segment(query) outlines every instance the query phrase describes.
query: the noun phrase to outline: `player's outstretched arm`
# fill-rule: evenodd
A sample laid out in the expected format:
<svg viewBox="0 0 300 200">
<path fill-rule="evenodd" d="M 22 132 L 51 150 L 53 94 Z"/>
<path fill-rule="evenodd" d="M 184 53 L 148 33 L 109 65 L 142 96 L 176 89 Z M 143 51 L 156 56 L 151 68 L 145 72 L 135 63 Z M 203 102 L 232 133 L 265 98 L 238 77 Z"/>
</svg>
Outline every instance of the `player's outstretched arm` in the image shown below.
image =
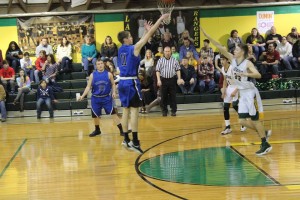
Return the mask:
<svg viewBox="0 0 300 200">
<path fill-rule="evenodd" d="M 134 55 L 137 56 L 141 53 L 140 52 L 141 48 L 145 45 L 150 37 L 152 37 L 152 36 L 158 28 L 160 24 L 163 20 L 168 18 L 169 16 L 169 14 L 163 14 L 156 22 L 154 25 L 151 25 L 151 23 L 147 23 L 147 26 L 146 24 L 145 28 L 147 32 L 135 45 L 134 50 Z"/>
<path fill-rule="evenodd" d="M 200 26 L 200 29 L 203 33 L 212 43 L 214 45 L 220 50 L 220 53 L 224 55 L 224 56 L 230 60 L 232 60 L 233 59 L 233 55 L 227 51 L 226 47 L 222 46 L 220 43 L 215 40 L 209 35 L 208 35 L 204 29 Z"/>
<path fill-rule="evenodd" d="M 87 85 L 83 93 L 78 100 L 81 101 L 83 100 L 88 93 L 90 91 L 93 79 L 93 73 L 92 73 L 89 78 L 88 84 Z"/>
</svg>

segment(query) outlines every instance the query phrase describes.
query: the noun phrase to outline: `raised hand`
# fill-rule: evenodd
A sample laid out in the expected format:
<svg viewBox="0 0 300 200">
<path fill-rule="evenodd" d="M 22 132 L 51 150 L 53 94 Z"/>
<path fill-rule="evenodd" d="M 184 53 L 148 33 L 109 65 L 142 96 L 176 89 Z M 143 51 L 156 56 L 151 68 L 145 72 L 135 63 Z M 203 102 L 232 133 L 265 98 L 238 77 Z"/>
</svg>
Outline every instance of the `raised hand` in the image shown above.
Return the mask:
<svg viewBox="0 0 300 200">
<path fill-rule="evenodd" d="M 164 14 L 160 17 L 162 20 L 167 19 L 170 17 L 170 13 L 165 13 L 167 14 Z"/>
<path fill-rule="evenodd" d="M 150 30 L 153 25 L 151 21 L 145 21 L 144 26 L 145 30 L 148 31 Z"/>
</svg>

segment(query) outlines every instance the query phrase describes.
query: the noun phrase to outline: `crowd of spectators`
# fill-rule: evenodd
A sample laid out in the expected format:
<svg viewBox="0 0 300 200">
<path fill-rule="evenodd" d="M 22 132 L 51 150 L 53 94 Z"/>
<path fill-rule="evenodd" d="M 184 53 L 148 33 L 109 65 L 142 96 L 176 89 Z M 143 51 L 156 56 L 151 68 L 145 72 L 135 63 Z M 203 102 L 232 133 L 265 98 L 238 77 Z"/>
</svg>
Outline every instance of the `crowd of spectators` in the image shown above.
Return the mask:
<svg viewBox="0 0 300 200">
<path fill-rule="evenodd" d="M 221 73 L 215 69 L 215 65 L 221 65 L 218 61 L 219 57 L 213 50 L 208 39 L 203 39 L 203 45 L 198 52 L 194 44 L 194 39 L 190 36 L 189 31 L 185 30 L 178 36 L 178 40 L 175 40 L 170 32 L 164 32 L 159 37 L 156 33 L 142 49 L 141 54 L 142 59 L 140 65 L 139 72 L 143 88 L 142 92 L 144 99 L 143 112 L 147 112 L 160 101 L 161 92 L 157 82 L 156 64 L 160 59 L 165 58 L 164 51 L 167 46 L 171 49 L 171 57 L 178 63 L 181 76 L 183 83 L 176 87 L 178 91 L 185 95 L 189 95 L 195 93 L 214 93 L 218 88 L 218 83 L 222 80 Z M 23 100 L 25 95 L 31 92 L 31 84 L 40 84 L 43 80 L 47 85 L 56 82 L 56 76 L 60 73 L 68 73 L 72 71 L 72 45 L 67 39 L 67 37 L 62 37 L 60 43 L 57 48 L 56 55 L 54 55 L 52 46 L 48 43 L 48 38 L 42 38 L 39 45 L 36 48 L 36 59 L 33 61 L 28 52 L 22 52 L 17 43 L 13 41 L 9 43 L 4 60 L 0 49 L 0 67 L 1 87 L 8 93 L 13 94 L 17 94 L 13 104 L 20 104 L 20 110 L 23 111 Z M 239 36 L 237 30 L 232 30 L 226 44 L 229 51 L 233 53 L 236 45 L 242 43 L 247 44 L 249 49 L 248 59 L 254 64 L 262 75 L 264 81 L 265 80 L 278 77 L 280 70 L 286 70 L 299 69 L 300 61 L 300 45 L 299 34 L 296 27 L 292 28 L 290 33 L 285 36 L 280 35 L 274 26 L 273 26 L 265 38 L 260 34 L 257 28 L 253 28 L 250 34 L 244 42 Z M 81 48 L 81 53 L 83 70 L 87 76 L 95 69 L 96 58 L 100 58 L 107 63 L 107 65 L 114 74 L 116 80 L 118 76 L 118 65 L 117 61 L 118 49 L 117 45 L 113 41 L 111 36 L 107 36 L 104 41 L 99 50 L 96 49 L 94 38 L 86 34 L 84 39 L 84 43 Z M 0 99 L 2 103 L 4 97 L 1 92 Z M 2 113 L 3 107 L 1 102 L 1 111 Z"/>
<path fill-rule="evenodd" d="M 220 56 L 210 47 L 210 42 L 207 38 L 203 40 L 203 45 L 198 52 L 193 43 L 194 39 L 190 37 L 189 33 L 186 29 L 180 36 L 178 42 L 171 39 L 169 33 L 164 33 L 162 37 L 162 41 L 155 44 L 155 38 L 151 39 L 145 47 L 145 52 L 147 52 L 147 59 L 149 59 L 149 55 L 151 51 L 154 62 L 164 57 L 164 48 L 167 46 L 171 47 L 172 53 L 172 57 L 176 59 L 180 65 L 181 77 L 185 83 L 178 85 L 178 91 L 185 95 L 196 93 L 204 94 L 218 91 L 218 86 L 223 81 L 222 74 L 215 68 L 215 64 L 221 67 L 218 61 Z M 257 28 L 253 28 L 245 41 L 239 36 L 237 30 L 232 30 L 227 41 L 227 47 L 229 51 L 233 53 L 236 45 L 239 44 L 247 44 L 249 49 L 248 58 L 255 66 L 262 75 L 262 81 L 266 81 L 272 78 L 278 78 L 279 71 L 284 70 L 288 70 L 299 69 L 300 59 L 300 48 L 299 35 L 295 26 L 287 36 L 283 36 L 277 33 L 276 27 L 272 26 L 265 38 L 260 34 Z M 157 87 L 157 82 L 154 81 L 154 86 L 153 95 L 156 96 L 162 92 Z M 148 69 L 144 62 L 141 62 L 141 70 Z M 146 100 L 143 111 L 148 112 L 147 107 L 147 102 Z M 150 108 L 151 108 L 158 103 L 150 104 L 149 102 Z M 151 73 L 153 80 L 155 80 L 155 74 Z M 158 101 L 154 98 L 153 102 L 160 102 Z M 251 80 L 255 83 L 257 80 Z M 149 73 L 145 73 L 146 77 Z M 143 80 L 148 78 L 143 77 Z"/>
</svg>

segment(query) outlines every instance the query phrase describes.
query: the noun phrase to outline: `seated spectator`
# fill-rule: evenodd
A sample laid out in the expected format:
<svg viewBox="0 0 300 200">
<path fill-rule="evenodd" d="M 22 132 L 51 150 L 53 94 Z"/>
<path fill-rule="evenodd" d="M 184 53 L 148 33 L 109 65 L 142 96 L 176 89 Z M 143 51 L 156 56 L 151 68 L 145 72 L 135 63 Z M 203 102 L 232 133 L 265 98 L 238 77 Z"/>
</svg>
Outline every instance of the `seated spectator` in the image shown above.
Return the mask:
<svg viewBox="0 0 300 200">
<path fill-rule="evenodd" d="M 183 79 L 184 83 L 184 84 L 179 85 L 180 88 L 183 94 L 193 94 L 195 86 L 196 86 L 197 80 L 196 76 L 197 78 L 196 72 L 194 66 L 190 65 L 189 66 L 189 61 L 187 57 L 185 57 L 182 59 L 181 70 L 180 68 L 181 74 L 181 78 Z"/>
<path fill-rule="evenodd" d="M 85 39 L 85 43 L 82 45 L 81 52 L 82 60 L 84 68 L 84 70 L 86 73 L 86 75 L 88 75 L 89 67 L 89 63 L 92 63 L 94 68 L 93 70 L 97 69 L 96 68 L 97 52 L 95 44 L 94 45 L 91 41 L 91 37 L 88 35 L 86 35 L 84 39 Z"/>
<path fill-rule="evenodd" d="M 180 48 L 179 53 L 180 57 L 179 55 L 180 62 L 184 56 L 185 58 L 186 56 L 188 51 L 192 51 L 193 53 L 194 58 L 197 60 L 199 59 L 199 56 L 197 51 L 196 50 L 196 49 L 192 43 L 191 45 L 191 41 L 188 38 L 184 38 L 183 43 L 184 43 Z"/>
<path fill-rule="evenodd" d="M 104 43 L 102 44 L 100 53 L 101 55 L 101 60 L 109 59 L 109 60 L 113 62 L 115 67 L 118 68 L 117 61 L 118 52 L 118 48 L 117 46 L 112 40 L 111 36 L 107 36 L 105 39 Z"/>
<path fill-rule="evenodd" d="M 22 71 L 23 69 L 25 73 L 27 76 L 28 74 L 30 78 L 30 82 L 31 80 L 33 83 L 34 77 L 34 70 L 32 64 L 32 62 L 29 56 L 29 53 L 27 52 L 25 52 L 22 59 L 20 60 L 20 64 Z"/>
<path fill-rule="evenodd" d="M 0 48 L 0 70 L 3 66 L 3 61 L 2 50 Z"/>
<path fill-rule="evenodd" d="M 213 74 L 214 76 L 214 67 L 209 61 L 207 57 L 203 57 L 203 62 L 198 66 L 197 73 L 198 78 L 199 82 L 199 86 L 200 94 L 201 94 L 207 91 L 210 93 L 213 93 L 216 85 L 214 79 Z"/>
<path fill-rule="evenodd" d="M 42 68 L 43 74 L 43 79 L 46 80 L 47 83 L 54 82 L 56 82 L 56 76 L 58 72 L 58 64 L 57 64 L 53 55 L 54 54 L 49 54 L 45 63 Z"/>
<path fill-rule="evenodd" d="M 268 47 L 268 51 L 267 52 L 263 52 L 260 58 L 261 61 L 262 59 L 262 62 L 260 66 L 260 72 L 262 75 L 262 77 L 264 77 L 268 79 L 267 75 L 266 77 L 267 72 L 271 71 L 272 75 L 273 78 L 273 74 L 274 75 L 278 76 L 279 72 L 278 65 L 279 65 L 280 57 L 279 52 L 275 50 L 274 44 L 272 43 L 270 43 Z"/>
<path fill-rule="evenodd" d="M 147 76 L 146 72 L 144 71 L 140 71 L 138 77 L 139 75 L 139 77 L 141 84 L 142 102 L 142 106 L 141 111 L 142 113 L 146 113 L 146 105 L 149 105 L 155 98 L 154 90 L 153 85 L 153 80 L 151 76 Z"/>
<path fill-rule="evenodd" d="M 190 65 L 194 67 L 195 69 L 196 70 L 197 70 L 198 62 L 195 58 L 194 59 L 193 52 L 192 51 L 188 51 L 186 55 L 186 57 L 188 60 L 188 65 Z"/>
<path fill-rule="evenodd" d="M 57 102 L 54 97 L 54 94 L 51 88 L 47 86 L 47 84 L 45 80 L 41 80 L 39 86 L 38 90 L 37 91 L 37 119 L 40 119 L 41 117 L 41 108 L 42 104 L 46 104 L 48 108 L 50 116 L 50 118 L 53 118 L 54 116 L 52 105 L 52 102 Z"/>
<path fill-rule="evenodd" d="M 219 71 L 222 67 L 221 60 L 221 55 L 222 54 L 218 53 L 215 55 L 214 61 L 214 65 Z M 217 71 L 216 69 L 215 71 Z"/>
<path fill-rule="evenodd" d="M 46 52 L 45 50 L 41 50 L 39 54 L 39 56 L 35 62 L 35 69 L 34 71 L 35 83 L 39 83 L 40 81 L 40 77 L 42 77 L 42 67 L 44 66 L 47 59 Z"/>
<path fill-rule="evenodd" d="M 248 45 L 248 55 L 247 59 L 253 63 L 255 66 L 256 64 L 256 60 L 257 62 L 256 56 L 253 52 L 253 49 L 251 45 Z"/>
<path fill-rule="evenodd" d="M 173 40 L 170 32 L 166 32 L 164 33 L 163 34 L 163 38 L 160 43 L 160 44 L 158 45 L 163 47 L 163 50 L 167 45 L 168 47 L 177 46 L 176 42 Z"/>
<path fill-rule="evenodd" d="M 156 58 L 160 58 L 163 57 L 164 53 L 163 55 L 163 47 L 161 46 L 159 46 L 157 50 L 158 51 L 155 55 Z"/>
<path fill-rule="evenodd" d="M 66 36 L 63 36 L 63 37 L 60 44 L 58 45 L 57 50 L 56 56 L 58 61 L 59 66 L 60 64 L 59 71 L 61 73 L 66 73 L 71 72 L 72 68 L 72 44 L 68 41 Z"/>
<path fill-rule="evenodd" d="M 24 96 L 30 92 L 31 88 L 31 82 L 30 78 L 26 75 L 24 70 L 22 68 L 19 72 L 19 76 L 16 80 L 18 87 L 18 92 L 16 97 L 13 102 L 14 106 L 15 105 L 20 101 L 20 111 L 23 112 L 24 110 Z"/>
<path fill-rule="evenodd" d="M 264 38 L 260 35 L 257 28 L 252 28 L 251 33 L 252 34 L 248 36 L 246 40 L 247 45 L 251 45 L 253 49 L 253 53 L 255 54 L 256 58 L 257 61 L 259 57 L 265 50 L 265 42 Z"/>
<path fill-rule="evenodd" d="M 112 62 L 113 61 L 111 61 L 108 59 L 107 59 L 102 62 L 104 62 L 104 66 L 107 71 L 111 72 L 115 81 L 115 83 L 119 82 L 119 76 L 120 72 L 119 69 L 116 69 Z"/>
<path fill-rule="evenodd" d="M 48 39 L 49 38 L 45 37 L 41 39 L 41 44 L 40 42 L 39 46 L 36 47 L 36 57 L 38 58 L 42 49 L 43 50 L 46 52 L 46 55 L 51 54 L 53 54 L 53 49 L 51 45 L 49 44 L 48 43 Z"/>
<path fill-rule="evenodd" d="M 293 58 L 292 49 L 292 45 L 288 42 L 286 37 L 284 35 L 281 40 L 281 43 L 278 39 L 276 42 L 277 45 L 276 50 L 279 52 L 280 56 L 280 60 L 281 60 L 284 67 L 288 70 L 292 70 L 291 61 L 292 63 Z"/>
<path fill-rule="evenodd" d="M 213 49 L 209 46 L 210 42 L 208 39 L 204 39 L 203 42 L 204 46 L 200 49 L 200 62 L 202 63 L 205 57 L 206 58 L 207 58 L 210 63 L 212 64 L 213 62 L 214 57 L 214 53 Z"/>
<path fill-rule="evenodd" d="M 14 94 L 15 88 L 15 72 L 13 68 L 9 66 L 7 61 L 5 59 L 3 62 L 3 67 L 4 68 L 0 69 L 0 75 L 2 83 L 6 91 L 10 91 L 8 89 L 8 85 L 10 86 L 10 90 L 11 94 Z"/>
<path fill-rule="evenodd" d="M 179 60 L 179 53 L 177 51 L 176 47 L 174 46 L 171 47 L 172 57 L 175 58 L 178 62 Z"/>
<path fill-rule="evenodd" d="M 282 38 L 283 37 L 279 34 L 277 34 L 275 26 L 272 26 L 270 30 L 270 34 L 268 36 L 267 34 L 266 41 L 266 48 L 268 48 L 268 46 L 271 42 L 272 43 L 275 45 L 276 48 L 277 42 L 277 41 L 281 42 Z"/>
<path fill-rule="evenodd" d="M 6 52 L 6 59 L 9 65 L 10 66 L 16 71 L 18 71 L 20 66 L 20 60 L 23 56 L 23 54 L 21 50 L 15 41 L 11 41 L 9 44 L 8 48 Z"/>
<path fill-rule="evenodd" d="M 211 64 L 215 64 L 213 65 L 216 66 L 217 70 L 214 70 L 214 79 L 215 83 L 221 84 L 220 83 L 220 81 L 224 80 L 223 79 L 222 75 L 222 71 L 220 71 L 218 70 L 222 68 L 221 61 L 220 57 L 221 57 L 220 53 L 216 53 L 215 57 L 214 58 L 214 62 Z M 221 86 L 217 88 L 219 88 L 219 89 L 223 87 Z M 219 69 L 217 68 L 218 66 L 219 68 Z M 196 70 L 197 72 L 197 67 Z M 223 85 L 223 82 L 222 83 Z"/>
<path fill-rule="evenodd" d="M 184 38 L 188 38 L 191 44 L 194 44 L 194 39 L 190 37 L 189 31 L 188 30 L 184 30 L 181 35 L 181 36 L 178 41 L 178 47 L 181 47 L 184 43 Z"/>
<path fill-rule="evenodd" d="M 0 103 L 1 117 L 1 121 L 4 122 L 6 121 L 7 116 L 5 104 L 6 100 L 6 91 L 1 80 L 0 81 Z"/>
<path fill-rule="evenodd" d="M 154 45 L 154 47 L 157 47 L 153 50 L 152 51 L 156 53 L 158 52 L 156 52 L 159 45 L 162 39 L 162 36 L 159 30 L 160 29 L 157 29 L 152 37 L 152 40 L 151 40 Z"/>
<path fill-rule="evenodd" d="M 140 61 L 140 65 L 145 67 L 143 68 L 140 69 L 145 71 L 145 72 L 152 68 L 154 64 L 154 61 L 152 52 L 149 48 L 146 52 L 146 54 L 144 59 Z"/>
<path fill-rule="evenodd" d="M 298 32 L 297 33 L 297 29 L 296 27 L 292 27 L 291 31 L 287 36 L 287 41 L 292 45 L 296 43 L 296 41 L 300 39 L 300 36 Z"/>
<path fill-rule="evenodd" d="M 227 41 L 227 45 L 229 53 L 230 51 L 232 54 L 237 44 L 243 44 L 243 43 L 242 39 L 238 36 L 238 31 L 236 30 L 232 30 L 230 34 L 230 36 Z"/>
<path fill-rule="evenodd" d="M 296 69 L 299 69 L 300 65 L 300 40 L 298 40 L 293 44 L 292 48 L 292 52 L 293 56 L 292 62 Z"/>
</svg>

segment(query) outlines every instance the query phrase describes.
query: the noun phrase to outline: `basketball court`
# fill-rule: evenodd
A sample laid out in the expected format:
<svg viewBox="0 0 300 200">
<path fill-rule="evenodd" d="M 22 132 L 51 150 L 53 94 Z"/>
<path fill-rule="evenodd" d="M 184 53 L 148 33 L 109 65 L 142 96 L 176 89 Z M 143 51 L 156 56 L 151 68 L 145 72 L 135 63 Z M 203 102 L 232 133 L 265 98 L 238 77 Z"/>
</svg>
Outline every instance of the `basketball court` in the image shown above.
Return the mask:
<svg viewBox="0 0 300 200">
<path fill-rule="evenodd" d="M 178 115 L 174 117 L 162 117 L 158 111 L 145 115 L 140 114 L 140 138 L 144 154 L 140 155 L 126 150 L 121 146 L 122 138 L 110 117 L 104 116 L 101 127 L 102 135 L 91 138 L 87 136 L 94 128 L 90 116 L 72 117 L 57 117 L 52 121 L 47 118 L 38 121 L 31 117 L 11 119 L 1 125 L 0 187 L 1 187 L 0 199 L 272 199 L 298 199 L 300 194 L 299 161 L 300 157 L 297 153 L 300 143 L 299 131 L 300 127 L 300 117 L 296 104 L 283 104 L 278 100 L 267 100 L 264 104 L 272 103 L 265 107 L 265 118 L 264 125 L 273 131 L 270 142 L 274 149 L 268 154 L 260 157 L 254 154 L 259 148 L 260 143 L 256 134 L 249 129 L 244 132 L 240 132 L 236 115 L 231 109 L 231 120 L 233 124 L 233 132 L 225 136 L 219 135 L 223 127 L 223 118 L 219 103 L 180 105 Z"/>
<path fill-rule="evenodd" d="M 297 104 L 292 102 L 283 104 L 281 99 L 265 100 L 264 126 L 273 131 L 269 142 L 274 149 L 266 155 L 256 157 L 255 153 L 260 147 L 260 142 L 256 132 L 248 129 L 244 132 L 240 132 L 240 127 L 237 123 L 237 115 L 231 110 L 232 133 L 221 137 L 220 133 L 224 128 L 223 111 L 219 103 L 180 105 L 176 117 L 162 117 L 160 112 L 153 112 L 149 114 L 140 114 L 139 123 L 139 137 L 144 153 L 139 155 L 132 151 L 128 151 L 121 146 L 122 139 L 110 116 L 103 116 L 100 125 L 102 134 L 92 138 L 88 136 L 94 129 L 93 122 L 90 116 L 57 117 L 53 119 L 44 118 L 38 121 L 35 117 L 11 118 L 5 123 L 1 123 L 0 144 L 0 199 L 32 199 L 45 200 L 62 199 L 66 200 L 97 199 L 140 199 L 144 200 L 173 199 L 273 199 L 299 199 L 300 193 L 300 157 L 296 150 L 300 147 L 300 117 Z M 162 13 L 170 13 L 174 6 L 174 0 L 164 0 L 158 7 Z"/>
</svg>

